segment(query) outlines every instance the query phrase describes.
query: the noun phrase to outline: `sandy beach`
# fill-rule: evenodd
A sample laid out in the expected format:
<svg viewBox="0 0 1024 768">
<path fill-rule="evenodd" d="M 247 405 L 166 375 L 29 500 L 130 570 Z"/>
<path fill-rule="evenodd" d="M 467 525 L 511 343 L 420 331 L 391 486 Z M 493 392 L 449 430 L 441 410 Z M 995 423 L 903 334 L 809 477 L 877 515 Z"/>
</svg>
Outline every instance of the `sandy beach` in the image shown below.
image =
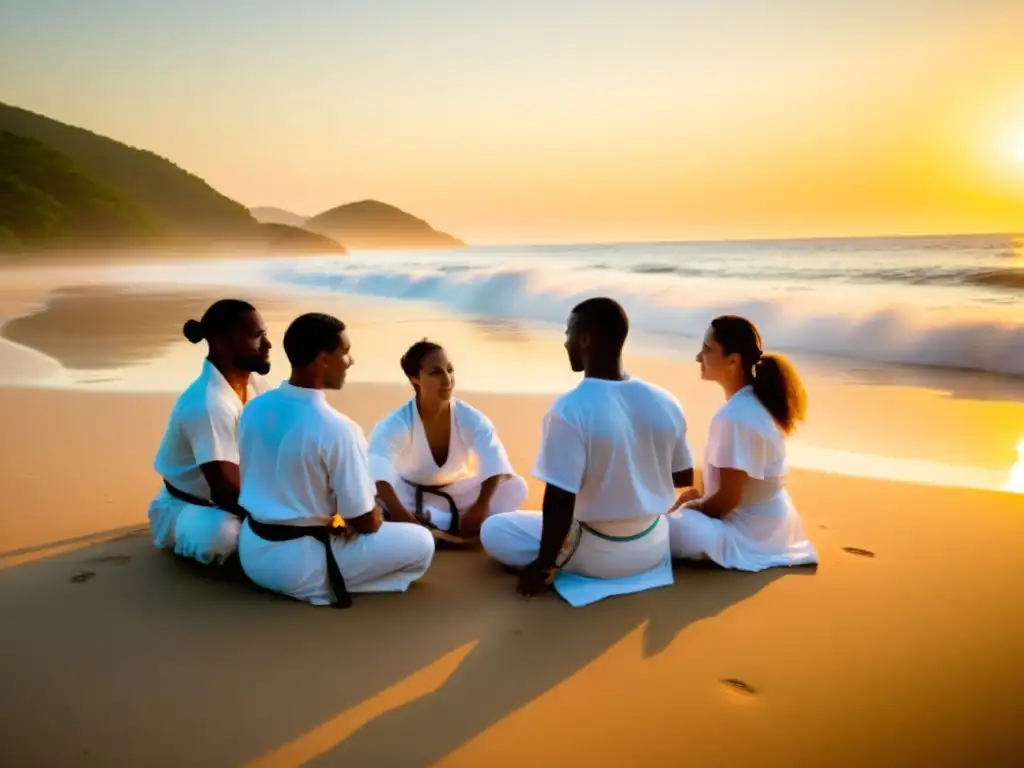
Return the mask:
<svg viewBox="0 0 1024 768">
<path fill-rule="evenodd" d="M 0 697 L 0 763 L 12 766 L 119 765 L 644 766 L 1018 765 L 1024 757 L 1019 739 L 1024 637 L 1024 495 L 796 467 L 789 486 L 822 559 L 817 567 L 747 574 L 678 565 L 672 587 L 573 610 L 553 594 L 527 602 L 514 593 L 514 579 L 476 552 L 440 552 L 426 578 L 402 595 L 361 596 L 351 611 L 316 609 L 259 591 L 231 573 L 196 566 L 154 549 L 145 526 L 145 508 L 159 485 L 150 465 L 179 382 L 188 383 L 205 352 L 180 340 L 181 322 L 203 311 L 208 295 L 174 290 L 128 298 L 86 275 L 21 272 L 0 290 L 0 314 L 11 316 L 48 303 L 49 311 L 7 323 L 1 360 L 0 421 L 4 426 L 0 486 L 5 490 L 0 523 L 0 651 L 5 661 Z M 463 397 L 492 417 L 518 471 L 527 475 L 537 447 L 542 415 L 556 392 L 572 383 L 557 343 L 511 328 L 454 324 L 443 317 L 403 326 L 394 310 L 346 303 L 357 361 L 353 383 L 329 400 L 367 429 L 410 395 L 395 375 L 397 351 L 420 335 L 442 336 L 458 365 Z M 825 451 L 875 452 L 883 463 L 922 459 L 935 467 L 967 465 L 1005 477 L 1024 421 L 1024 404 L 913 387 L 814 379 L 811 421 L 798 438 Z M 686 408 L 698 455 L 720 392 L 698 380 L 691 364 L 636 356 L 629 369 L 674 390 Z M 281 297 L 258 296 L 275 343 L 273 382 L 286 375 L 280 333 L 301 305 Z M 531 479 L 530 507 L 539 507 L 542 487 Z"/>
</svg>

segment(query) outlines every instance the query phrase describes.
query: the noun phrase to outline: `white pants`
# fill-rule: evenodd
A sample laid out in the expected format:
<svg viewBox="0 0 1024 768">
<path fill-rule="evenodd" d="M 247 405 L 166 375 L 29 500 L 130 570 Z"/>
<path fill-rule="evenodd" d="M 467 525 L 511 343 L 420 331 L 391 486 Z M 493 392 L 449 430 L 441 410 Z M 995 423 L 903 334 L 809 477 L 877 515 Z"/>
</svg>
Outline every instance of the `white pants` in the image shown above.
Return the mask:
<svg viewBox="0 0 1024 768">
<path fill-rule="evenodd" d="M 519 509 L 525 501 L 528 494 L 528 487 L 526 481 L 518 475 L 503 477 L 494 492 L 489 507 L 489 516 L 515 511 Z M 460 513 L 470 507 L 479 497 L 482 482 L 476 477 L 453 482 L 442 490 L 453 499 Z M 430 512 L 430 523 L 446 532 L 451 524 L 451 514 L 446 500 L 427 491 L 423 497 L 423 509 Z M 415 512 L 415 486 L 399 479 L 395 492 L 401 502 L 410 513 Z"/>
<path fill-rule="evenodd" d="M 431 564 L 434 552 L 434 539 L 426 528 L 414 524 L 384 522 L 377 532 L 370 534 L 358 534 L 350 539 L 338 538 L 332 541 L 333 552 L 350 593 L 404 592 L 410 584 L 423 576 Z M 256 535 L 246 521 L 242 526 L 238 548 L 241 565 L 248 578 L 261 587 L 316 605 L 329 605 L 334 597 L 328 581 L 325 559 L 328 555 L 322 543 L 310 537 L 278 542 L 265 540 Z"/>
<path fill-rule="evenodd" d="M 659 517 L 654 528 L 642 537 L 626 541 L 610 541 L 582 528 L 574 521 L 567 541 L 557 562 L 567 571 L 595 578 L 618 578 L 647 572 L 664 561 L 669 551 L 668 525 L 663 518 Z M 543 524 L 541 511 L 520 511 L 491 516 L 484 523 L 481 529 L 481 543 L 485 551 L 496 560 L 512 567 L 522 567 L 532 562 L 538 555 Z"/>
<path fill-rule="evenodd" d="M 150 529 L 155 545 L 162 549 L 172 549 L 177 555 L 193 559 L 205 564 L 222 563 L 237 551 L 241 521 L 238 517 L 218 508 L 193 505 L 172 496 L 165 488 L 161 489 L 149 506 L 148 513 Z"/>
<path fill-rule="evenodd" d="M 817 563 L 818 557 L 815 547 L 806 537 L 801 520 L 786 492 L 781 493 L 757 505 L 741 506 L 722 518 L 711 518 L 696 510 L 682 509 L 669 514 L 670 544 L 673 557 L 680 559 L 709 559 L 722 567 L 753 572 L 775 567 L 798 566 Z"/>
</svg>

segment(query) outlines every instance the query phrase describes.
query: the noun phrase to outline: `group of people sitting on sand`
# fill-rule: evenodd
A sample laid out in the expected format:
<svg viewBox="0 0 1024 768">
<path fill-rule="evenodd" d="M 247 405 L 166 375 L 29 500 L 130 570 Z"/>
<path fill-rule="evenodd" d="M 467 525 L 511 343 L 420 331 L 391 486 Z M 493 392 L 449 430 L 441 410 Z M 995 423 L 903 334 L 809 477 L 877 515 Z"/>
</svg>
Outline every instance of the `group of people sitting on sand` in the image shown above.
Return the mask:
<svg viewBox="0 0 1024 768">
<path fill-rule="evenodd" d="M 200 375 L 176 400 L 153 466 L 164 484 L 147 511 L 155 545 L 204 563 L 223 563 L 236 555 L 246 576 L 257 585 L 315 605 L 349 606 L 352 593 L 404 591 L 429 570 L 437 545 L 479 545 L 491 557 L 518 572 L 518 592 L 529 597 L 551 588 L 558 570 L 598 579 L 616 579 L 645 573 L 668 559 L 707 559 L 723 567 L 751 571 L 817 562 L 817 555 L 785 488 L 785 438 L 805 413 L 805 393 L 796 372 L 784 358 L 764 352 L 758 330 L 745 318 L 723 315 L 710 323 L 697 356 L 702 377 L 722 386 L 727 400 L 713 417 L 706 446 L 702 490 L 694 486 L 694 466 L 683 408 L 670 391 L 627 374 L 621 359 L 630 324 L 623 308 L 611 298 L 597 297 L 579 303 L 568 316 L 565 345 L 572 371 L 584 373 L 579 385 L 556 399 L 544 417 L 542 440 L 531 474 L 545 484 L 542 511 L 521 510 L 529 489 L 516 472 L 490 419 L 454 395 L 455 369 L 444 347 L 426 340 L 414 343 L 400 361 L 415 395 L 374 427 L 367 440 L 360 426 L 326 402 L 325 390 L 340 390 L 353 363 L 353 341 L 341 320 L 326 314 L 304 314 L 292 321 L 282 340 L 292 373 L 275 389 L 267 386 L 270 344 L 260 315 L 249 303 L 227 298 L 211 305 L 200 321 L 188 320 L 183 333 L 193 344 L 205 340 L 210 348 Z"/>
</svg>

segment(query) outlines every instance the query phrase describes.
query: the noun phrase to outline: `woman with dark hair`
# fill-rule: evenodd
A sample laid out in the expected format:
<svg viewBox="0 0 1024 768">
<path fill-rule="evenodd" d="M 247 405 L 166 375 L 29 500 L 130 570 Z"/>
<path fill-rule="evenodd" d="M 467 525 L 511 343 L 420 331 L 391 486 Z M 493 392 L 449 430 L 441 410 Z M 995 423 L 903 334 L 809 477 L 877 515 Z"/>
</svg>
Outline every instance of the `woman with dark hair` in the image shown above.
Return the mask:
<svg viewBox="0 0 1024 768">
<path fill-rule="evenodd" d="M 807 395 L 795 369 L 783 356 L 764 353 L 758 329 L 745 318 L 729 315 L 712 320 L 697 358 L 703 379 L 716 382 L 724 389 L 727 400 L 712 419 L 705 455 L 702 495 L 695 487 L 683 492 L 669 516 L 672 556 L 684 559 L 709 559 L 722 566 L 747 571 L 817 563 L 817 552 L 804 533 L 802 523 L 785 487 L 786 459 L 785 438 L 794 431 L 796 423 L 805 419 Z"/>
<path fill-rule="evenodd" d="M 391 521 L 418 523 L 427 526 L 438 540 L 460 544 L 475 539 L 484 520 L 490 515 L 517 510 L 527 498 L 527 482 L 516 474 L 491 421 L 479 411 L 453 396 L 455 383 L 454 366 L 443 347 L 425 339 L 413 344 L 401 359 L 401 367 L 414 389 L 414 397 L 375 426 L 369 438 L 369 465 L 382 506 Z"/>
<path fill-rule="evenodd" d="M 264 377 L 270 370 L 270 344 L 263 321 L 251 303 L 235 299 L 221 299 L 210 306 L 200 320 L 189 319 L 183 326 L 183 335 L 194 345 L 206 340 L 209 350 L 199 375 L 179 397 L 173 407 L 154 462 L 154 470 L 160 475 L 164 484 L 147 509 L 151 533 L 157 547 L 171 549 L 178 555 L 206 563 L 223 562 L 236 552 L 242 512 L 238 506 L 239 486 L 239 463 L 237 427 L 244 404 L 270 388 Z"/>
</svg>

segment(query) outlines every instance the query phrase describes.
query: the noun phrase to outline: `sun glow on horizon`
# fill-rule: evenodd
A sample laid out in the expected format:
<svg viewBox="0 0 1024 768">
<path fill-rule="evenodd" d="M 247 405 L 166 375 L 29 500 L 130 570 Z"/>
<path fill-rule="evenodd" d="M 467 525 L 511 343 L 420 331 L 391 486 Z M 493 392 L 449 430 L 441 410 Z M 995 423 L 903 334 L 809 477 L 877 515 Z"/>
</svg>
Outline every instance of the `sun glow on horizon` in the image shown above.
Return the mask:
<svg viewBox="0 0 1024 768">
<path fill-rule="evenodd" d="M 1022 437 L 1016 448 L 1018 455 L 1018 461 L 1011 467 L 1009 477 L 1003 489 L 1007 491 L 1019 493 L 1024 493 L 1024 437 Z"/>
</svg>

